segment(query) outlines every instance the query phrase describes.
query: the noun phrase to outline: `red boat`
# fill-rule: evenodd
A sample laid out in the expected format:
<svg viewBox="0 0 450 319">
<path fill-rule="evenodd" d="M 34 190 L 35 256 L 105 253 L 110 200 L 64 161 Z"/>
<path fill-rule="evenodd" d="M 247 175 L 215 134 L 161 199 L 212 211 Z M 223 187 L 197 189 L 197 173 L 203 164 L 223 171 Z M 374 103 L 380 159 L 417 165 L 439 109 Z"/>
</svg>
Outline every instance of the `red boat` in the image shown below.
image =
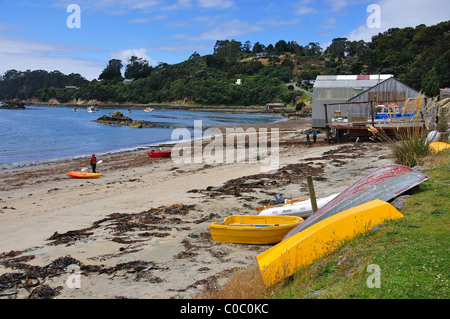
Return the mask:
<svg viewBox="0 0 450 319">
<path fill-rule="evenodd" d="M 153 158 L 158 157 L 170 157 L 171 155 L 171 151 L 151 151 L 153 152 L 148 152 L 148 156 Z"/>
</svg>

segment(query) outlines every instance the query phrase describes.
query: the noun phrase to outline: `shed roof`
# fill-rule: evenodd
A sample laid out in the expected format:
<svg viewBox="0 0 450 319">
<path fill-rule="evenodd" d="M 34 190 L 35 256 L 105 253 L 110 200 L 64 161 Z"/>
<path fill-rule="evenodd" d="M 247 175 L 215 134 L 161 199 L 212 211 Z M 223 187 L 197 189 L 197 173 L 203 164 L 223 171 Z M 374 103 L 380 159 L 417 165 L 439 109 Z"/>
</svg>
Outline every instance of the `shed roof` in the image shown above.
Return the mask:
<svg viewBox="0 0 450 319">
<path fill-rule="evenodd" d="M 375 75 L 321 75 L 317 76 L 314 86 L 314 88 L 341 88 L 345 87 L 356 88 L 365 88 L 372 87 L 376 85 L 380 82 L 392 77 L 392 74 L 379 74 Z"/>
</svg>

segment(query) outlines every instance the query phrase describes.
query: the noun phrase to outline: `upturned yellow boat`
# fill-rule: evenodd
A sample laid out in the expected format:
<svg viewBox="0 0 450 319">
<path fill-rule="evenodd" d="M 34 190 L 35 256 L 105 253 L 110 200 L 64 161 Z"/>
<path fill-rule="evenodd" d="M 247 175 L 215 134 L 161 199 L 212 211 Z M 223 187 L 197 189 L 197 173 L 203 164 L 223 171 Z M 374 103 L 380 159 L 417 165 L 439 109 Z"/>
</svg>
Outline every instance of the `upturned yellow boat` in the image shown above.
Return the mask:
<svg viewBox="0 0 450 319">
<path fill-rule="evenodd" d="M 270 286 L 290 276 L 303 266 L 309 265 L 316 259 L 328 254 L 336 249 L 343 242 L 354 237 L 358 234 L 363 233 L 377 225 L 387 220 L 394 220 L 402 218 L 404 216 L 389 203 L 377 199 L 349 209 L 322 220 L 316 223 L 286 239 L 257 256 L 257 260 L 265 285 Z"/>
<path fill-rule="evenodd" d="M 437 153 L 444 150 L 449 149 L 450 149 L 450 145 L 449 143 L 441 142 L 434 142 L 429 144 L 430 149 L 434 152 Z"/>
<path fill-rule="evenodd" d="M 225 218 L 223 223 L 215 222 L 208 226 L 213 240 L 220 242 L 240 243 L 251 244 L 268 244 L 279 243 L 289 231 L 304 221 L 301 217 L 293 216 L 270 216 L 248 215 L 232 215 L 226 218 Z"/>
</svg>

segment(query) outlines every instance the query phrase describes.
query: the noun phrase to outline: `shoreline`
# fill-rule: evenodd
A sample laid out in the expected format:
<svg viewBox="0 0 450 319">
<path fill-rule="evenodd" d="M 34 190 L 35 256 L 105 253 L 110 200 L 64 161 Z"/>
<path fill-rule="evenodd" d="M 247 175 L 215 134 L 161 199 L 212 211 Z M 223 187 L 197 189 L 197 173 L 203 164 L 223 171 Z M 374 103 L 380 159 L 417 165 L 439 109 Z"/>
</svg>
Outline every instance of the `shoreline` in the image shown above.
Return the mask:
<svg viewBox="0 0 450 319">
<path fill-rule="evenodd" d="M 323 142 L 323 135 L 319 135 L 318 142 L 310 147 L 305 147 L 304 131 L 310 129 L 310 123 L 287 121 L 281 123 L 258 126 L 267 128 L 276 127 L 280 129 L 279 154 L 279 170 L 262 174 L 261 163 L 194 163 L 178 164 L 169 158 L 153 159 L 148 157 L 145 150 L 132 151 L 100 158 L 105 162 L 96 167 L 102 175 L 100 179 L 80 180 L 70 178 L 66 173 L 76 167 L 90 166 L 87 158 L 15 169 L 0 172 L 0 275 L 34 269 L 43 269 L 57 260 L 78 261 L 82 266 L 79 289 L 69 288 L 66 283 L 69 274 L 62 270 L 55 276 L 43 276 L 40 280 L 54 289 L 58 288 L 57 299 L 124 298 L 192 298 L 210 287 L 222 285 L 233 272 L 254 265 L 256 256 L 272 246 L 221 243 L 212 241 L 207 227 L 209 223 L 222 220 L 232 214 L 256 214 L 255 207 L 274 203 L 274 193 L 282 193 L 285 198 L 295 198 L 307 195 L 306 175 L 313 175 L 317 195 L 326 196 L 343 190 L 372 169 L 392 163 L 390 152 L 385 146 L 374 143 L 350 143 L 329 145 Z M 20 287 L 14 295 L 17 299 L 27 298 L 30 292 Z"/>
<path fill-rule="evenodd" d="M 56 158 L 45 159 L 11 163 L 0 163 L 0 172 L 17 168 L 53 164 L 51 163 L 65 162 L 74 160 L 87 158 L 91 156 L 91 154 L 81 154 L 79 155 L 74 155 Z M 158 148 L 171 147 L 180 142 L 179 141 L 168 140 L 170 141 L 163 141 L 152 144 L 140 145 L 134 147 L 117 149 L 110 150 L 96 153 L 100 156 L 118 155 L 130 152 L 134 152 L 140 150 L 147 151 L 153 148 Z M 299 125 L 310 122 L 310 119 L 295 119 L 281 118 L 280 120 L 272 123 L 259 124 L 231 125 L 224 125 L 210 126 L 222 130 L 233 127 L 233 128 L 237 127 L 245 129 L 251 127 L 257 128 L 262 127 L 278 127 L 284 125 L 281 123 L 292 122 L 292 124 L 298 123 Z M 207 137 L 202 137 L 202 139 L 209 138 Z M 205 127 L 202 129 L 206 129 L 210 127 Z M 191 143 L 195 140 L 192 138 Z"/>
<path fill-rule="evenodd" d="M 153 103 L 145 104 L 130 104 L 98 103 L 97 106 L 101 109 L 120 109 L 141 110 L 150 107 L 154 108 L 156 110 L 179 110 L 202 111 L 214 111 L 260 113 L 277 113 L 281 114 L 288 113 L 288 114 L 298 112 L 293 108 L 286 107 L 268 111 L 264 106 L 211 106 L 191 105 L 169 104 L 171 103 L 163 104 L 151 104 Z M 28 101 L 24 103 L 28 106 L 50 107 L 81 108 L 86 108 L 93 104 L 87 103 L 80 104 L 68 103 L 55 104 L 40 102 Z"/>
</svg>

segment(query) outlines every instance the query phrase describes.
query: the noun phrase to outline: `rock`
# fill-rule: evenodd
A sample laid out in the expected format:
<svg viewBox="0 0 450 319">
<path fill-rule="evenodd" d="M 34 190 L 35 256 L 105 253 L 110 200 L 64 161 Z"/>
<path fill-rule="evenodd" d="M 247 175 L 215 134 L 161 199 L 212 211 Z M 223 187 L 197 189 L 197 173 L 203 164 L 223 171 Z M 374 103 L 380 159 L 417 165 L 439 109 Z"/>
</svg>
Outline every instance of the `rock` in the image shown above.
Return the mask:
<svg viewBox="0 0 450 319">
<path fill-rule="evenodd" d="M 12 100 L 8 101 L 5 101 L 1 107 L 0 108 L 5 109 L 10 109 L 15 110 L 26 109 L 25 107 L 25 103 L 21 101 L 17 100 Z"/>
<path fill-rule="evenodd" d="M 97 119 L 93 121 L 97 122 L 102 123 L 110 125 L 130 125 L 133 121 L 131 118 L 124 116 L 122 112 L 118 111 L 116 112 L 108 114 L 111 116 L 104 115 Z"/>
</svg>

